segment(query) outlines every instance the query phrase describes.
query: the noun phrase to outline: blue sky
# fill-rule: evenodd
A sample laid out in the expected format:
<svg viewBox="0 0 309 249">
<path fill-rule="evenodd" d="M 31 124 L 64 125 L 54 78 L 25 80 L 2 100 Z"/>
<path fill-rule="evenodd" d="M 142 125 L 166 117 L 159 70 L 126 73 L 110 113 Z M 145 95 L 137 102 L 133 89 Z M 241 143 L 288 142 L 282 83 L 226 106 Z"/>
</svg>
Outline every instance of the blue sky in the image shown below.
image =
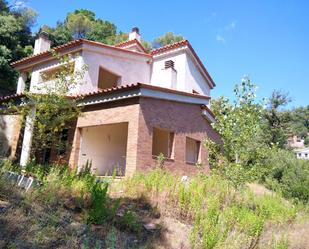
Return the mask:
<svg viewBox="0 0 309 249">
<path fill-rule="evenodd" d="M 244 75 L 249 75 L 251 79 L 258 87 L 258 97 L 269 97 L 273 89 L 279 89 L 289 92 L 292 102 L 288 107 L 295 107 L 309 104 L 309 1 L 288 0 L 252 0 L 242 1 L 238 0 L 196 1 L 171 0 L 167 1 L 130 1 L 76 0 L 72 1 L 58 0 L 49 1 L 35 0 L 27 0 L 26 5 L 36 10 L 39 14 L 36 30 L 43 24 L 54 26 L 58 20 L 63 20 L 67 12 L 81 8 L 85 8 L 94 11 L 99 18 L 111 21 L 116 24 L 119 30 L 127 32 L 134 26 L 139 26 L 143 39 L 150 41 L 168 31 L 181 34 L 189 40 L 210 73 L 217 85 L 212 94 L 215 97 L 223 95 L 232 98 L 234 85 L 239 82 Z"/>
</svg>

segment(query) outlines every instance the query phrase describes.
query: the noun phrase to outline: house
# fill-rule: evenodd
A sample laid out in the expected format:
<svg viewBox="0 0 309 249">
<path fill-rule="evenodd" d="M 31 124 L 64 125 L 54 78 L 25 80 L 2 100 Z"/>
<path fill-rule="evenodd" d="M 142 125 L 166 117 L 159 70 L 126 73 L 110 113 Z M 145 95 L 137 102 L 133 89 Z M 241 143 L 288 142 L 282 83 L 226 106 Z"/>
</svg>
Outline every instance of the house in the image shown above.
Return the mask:
<svg viewBox="0 0 309 249">
<path fill-rule="evenodd" d="M 297 158 L 302 159 L 304 159 L 309 160 L 309 148 L 305 148 L 301 149 L 295 149 L 294 152 Z"/>
<path fill-rule="evenodd" d="M 294 135 L 290 134 L 292 135 L 289 135 L 288 140 L 288 147 L 297 149 L 304 148 L 305 148 L 305 140 L 302 138 L 298 136 Z"/>
<path fill-rule="evenodd" d="M 130 176 L 137 170 L 146 170 L 152 168 L 156 164 L 158 155 L 163 152 L 165 159 L 165 167 L 179 174 L 190 175 L 197 171 L 197 164 L 202 164 L 207 172 L 209 169 L 207 149 L 203 146 L 203 139 L 209 138 L 217 142 L 221 141 L 219 135 L 213 130 L 211 123 L 215 121 L 214 115 L 210 109 L 210 96 L 215 84 L 208 72 L 189 42 L 185 40 L 146 52 L 141 43 L 141 38 L 138 28 L 133 28 L 128 41 L 112 46 L 83 39 L 75 40 L 63 45 L 54 48 L 56 52 L 62 55 L 67 54 L 74 54 L 72 62 L 76 71 L 87 65 L 88 69 L 84 76 L 83 83 L 70 90 L 70 96 L 84 96 L 81 102 L 83 114 L 76 122 L 76 127 L 68 132 L 67 138 L 72 144 L 70 150 L 66 152 L 67 160 L 72 167 L 80 167 L 91 159 L 93 171 L 100 175 L 111 174 L 115 166 L 122 176 Z M 53 57 L 50 51 L 51 43 L 46 33 L 41 32 L 36 40 L 33 55 L 15 62 L 11 65 L 20 73 L 16 95 L 3 97 L 0 101 L 19 98 L 25 89 L 26 80 L 31 75 L 30 91 L 40 93 L 40 87 L 53 82 L 44 80 L 41 75 L 57 71 L 60 66 L 59 61 Z M 32 136 L 32 129 L 26 125 L 23 134 L 18 157 L 23 167 L 29 160 Z M 10 136 L 15 138 L 11 151 L 17 153 L 18 142 L 16 141 L 19 136 L 15 134 Z M 53 160 L 57 157 L 57 151 L 51 151 L 44 159 Z M 20 130 L 17 125 L 15 130 Z"/>
</svg>

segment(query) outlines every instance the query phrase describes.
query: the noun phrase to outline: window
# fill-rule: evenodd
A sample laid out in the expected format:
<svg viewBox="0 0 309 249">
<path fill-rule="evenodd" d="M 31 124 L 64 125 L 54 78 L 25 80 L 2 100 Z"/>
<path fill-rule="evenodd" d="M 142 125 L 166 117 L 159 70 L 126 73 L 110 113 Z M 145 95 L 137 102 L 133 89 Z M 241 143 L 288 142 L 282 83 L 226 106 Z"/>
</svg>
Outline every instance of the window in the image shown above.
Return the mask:
<svg viewBox="0 0 309 249">
<path fill-rule="evenodd" d="M 153 136 L 152 151 L 152 155 L 157 156 L 161 155 L 159 154 L 162 153 L 163 153 L 166 158 L 171 158 L 174 156 L 173 155 L 174 133 L 167 130 L 160 129 L 156 128 L 154 128 L 153 131 Z"/>
<path fill-rule="evenodd" d="M 189 163 L 198 163 L 199 159 L 200 151 L 200 141 L 187 137 L 186 140 L 186 162 Z"/>
<path fill-rule="evenodd" d="M 99 71 L 98 82 L 98 88 L 101 89 L 105 89 L 112 88 L 117 86 L 119 81 L 120 81 L 120 76 L 117 75 L 101 67 L 100 67 Z"/>
<path fill-rule="evenodd" d="M 305 153 L 305 157 L 308 157 L 308 155 L 309 154 Z"/>
<path fill-rule="evenodd" d="M 59 75 L 61 73 L 65 73 L 69 75 L 71 75 L 74 73 L 75 63 L 73 62 L 68 64 L 67 64 L 64 66 L 60 66 L 47 70 L 41 72 L 40 75 L 41 82 L 45 82 L 56 79 Z"/>
</svg>

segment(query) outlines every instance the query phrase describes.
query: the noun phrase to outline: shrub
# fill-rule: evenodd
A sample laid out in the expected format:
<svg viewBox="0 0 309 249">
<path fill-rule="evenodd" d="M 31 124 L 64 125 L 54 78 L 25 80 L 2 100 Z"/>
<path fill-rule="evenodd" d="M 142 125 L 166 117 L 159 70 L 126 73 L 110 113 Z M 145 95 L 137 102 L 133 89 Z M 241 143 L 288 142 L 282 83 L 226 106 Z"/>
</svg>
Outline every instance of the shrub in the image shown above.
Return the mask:
<svg viewBox="0 0 309 249">
<path fill-rule="evenodd" d="M 293 153 L 285 150 L 279 150 L 271 153 L 266 163 L 268 169 L 269 167 L 269 172 L 265 177 L 265 181 L 267 186 L 282 193 L 285 197 L 289 198 L 293 198 L 300 201 L 305 202 L 309 202 L 309 161 L 305 160 L 297 159 Z"/>
<path fill-rule="evenodd" d="M 28 198 L 33 198 L 44 203 L 48 206 L 52 207 L 56 205 L 64 205 L 66 208 L 73 209 L 80 212 L 84 210 L 86 215 L 85 217 L 88 223 L 95 224 L 101 224 L 113 218 L 119 205 L 117 201 L 113 204 L 110 201 L 107 194 L 109 185 L 109 181 L 100 181 L 91 173 L 88 162 L 78 173 L 67 166 L 53 165 L 49 166 L 47 170 L 40 170 L 46 166 L 37 165 L 38 169 L 36 169 L 35 165 L 28 166 L 28 170 L 34 172 L 39 175 L 43 185 L 37 189 L 34 189 L 32 195 Z"/>
<path fill-rule="evenodd" d="M 107 197 L 108 185 L 106 182 L 105 184 L 101 183 L 96 183 L 92 186 L 91 191 L 91 207 L 88 214 L 88 219 L 87 219 L 89 223 L 97 224 L 101 224 L 105 222 L 109 217 L 109 212 L 107 204 Z"/>
<path fill-rule="evenodd" d="M 140 233 L 141 231 L 141 223 L 139 221 L 137 216 L 134 212 L 130 211 L 126 211 L 123 216 L 121 222 L 120 226 L 124 229 L 126 229 L 132 232 Z"/>
</svg>

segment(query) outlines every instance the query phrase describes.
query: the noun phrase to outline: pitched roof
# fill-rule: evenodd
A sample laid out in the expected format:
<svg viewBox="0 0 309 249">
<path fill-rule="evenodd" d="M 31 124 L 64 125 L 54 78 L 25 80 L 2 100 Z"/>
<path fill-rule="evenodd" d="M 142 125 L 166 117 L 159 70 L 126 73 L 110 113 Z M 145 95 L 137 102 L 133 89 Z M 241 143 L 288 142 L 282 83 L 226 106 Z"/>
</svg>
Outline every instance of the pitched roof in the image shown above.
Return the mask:
<svg viewBox="0 0 309 249">
<path fill-rule="evenodd" d="M 151 51 L 151 55 L 158 55 L 171 50 L 185 46 L 187 46 L 190 50 L 205 74 L 206 74 L 209 79 L 212 86 L 212 87 L 216 86 L 216 85 L 212 78 L 205 67 L 200 59 L 191 45 L 188 40 L 183 40 L 178 42 L 155 49 Z"/>
<path fill-rule="evenodd" d="M 57 52 L 61 52 L 67 50 L 65 49 L 73 48 L 79 45 L 86 44 L 92 45 L 105 48 L 108 48 L 120 51 L 127 53 L 131 53 L 137 55 L 146 56 L 150 57 L 152 56 L 146 53 L 128 50 L 124 48 L 108 45 L 98 42 L 88 40 L 84 39 L 77 39 L 79 40 L 74 40 L 65 44 L 51 48 Z M 52 55 L 51 51 L 49 50 L 48 50 L 35 55 L 32 55 L 21 59 L 10 64 L 14 67 L 22 65 L 27 63 L 32 62 L 38 59 L 51 57 Z"/>
<path fill-rule="evenodd" d="M 209 100 L 210 96 L 201 95 L 197 94 L 180 91 L 178 90 L 161 87 L 148 84 L 142 83 L 137 82 L 137 83 L 130 84 L 118 86 L 111 88 L 104 89 L 87 93 L 85 94 L 81 94 L 69 96 L 67 97 L 76 98 L 83 98 L 91 96 L 108 94 L 111 93 L 123 91 L 136 89 L 141 88 L 154 90 L 168 93 L 172 93 L 180 95 L 193 97 L 202 99 L 206 99 Z M 12 94 L 14 95 L 10 95 L 3 97 L 0 98 L 0 102 L 5 102 L 11 100 L 20 98 L 25 97 L 25 94 Z"/>
<path fill-rule="evenodd" d="M 154 55 L 162 53 L 169 50 L 174 49 L 179 47 L 184 46 L 189 44 L 189 41 L 187 40 L 184 40 L 171 44 L 155 49 L 154 48 L 151 52 L 151 55 Z"/>
<path fill-rule="evenodd" d="M 184 40 L 152 50 L 149 55 L 139 41 L 135 39 L 117 44 L 114 46 L 108 45 L 98 42 L 88 40 L 84 39 L 78 39 L 59 46 L 52 48 L 57 52 L 61 52 L 67 49 L 76 47 L 76 46 L 84 44 L 88 44 L 101 47 L 108 48 L 124 52 L 138 55 L 151 57 L 154 56 L 159 55 L 163 53 L 180 47 L 187 46 L 205 74 L 209 80 L 212 88 L 216 85 L 212 78 L 205 67 L 188 40 Z M 51 51 L 47 51 L 34 55 L 32 55 L 11 63 L 11 66 L 15 67 L 29 63 L 42 58 L 48 58 L 52 56 Z M 126 49 L 125 47 L 130 45 L 135 43 L 145 52 L 139 52 Z"/>
<path fill-rule="evenodd" d="M 137 39 L 132 39 L 134 40 L 130 40 L 119 43 L 113 46 L 123 48 L 125 48 L 130 46 L 134 44 L 136 44 L 144 53 L 148 53 L 143 46 Z"/>
<path fill-rule="evenodd" d="M 20 98 L 25 97 L 25 94 L 11 94 L 13 95 L 9 95 L 0 97 L 0 102 L 4 102 L 9 101 L 11 100 Z"/>
</svg>

